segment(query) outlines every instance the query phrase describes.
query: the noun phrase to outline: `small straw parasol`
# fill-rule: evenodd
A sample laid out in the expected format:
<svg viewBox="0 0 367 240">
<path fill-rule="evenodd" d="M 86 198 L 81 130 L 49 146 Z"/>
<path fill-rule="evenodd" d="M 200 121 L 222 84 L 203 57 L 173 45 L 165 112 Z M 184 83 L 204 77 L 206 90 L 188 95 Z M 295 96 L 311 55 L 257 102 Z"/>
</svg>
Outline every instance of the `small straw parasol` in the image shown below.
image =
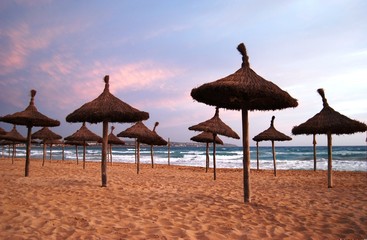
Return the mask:
<svg viewBox="0 0 367 240">
<path fill-rule="evenodd" d="M 82 141 L 73 141 L 67 140 L 63 143 L 66 145 L 73 145 L 75 146 L 75 150 L 76 154 L 77 163 L 78 165 L 78 146 L 89 146 L 89 144 L 85 142 L 85 143 Z"/>
<path fill-rule="evenodd" d="M 0 139 L 1 139 L 1 135 L 3 135 L 7 132 L 2 128 L 0 126 Z M 3 147 L 3 153 L 4 151 L 4 145 L 7 145 L 2 141 L 1 141 L 2 149 Z M 5 154 L 2 154 L 2 158 L 3 156 Z"/>
<path fill-rule="evenodd" d="M 34 139 L 38 139 L 43 140 L 43 159 L 42 166 L 44 166 L 45 159 L 46 153 L 46 148 L 47 144 L 45 142 L 48 140 L 55 140 L 60 139 L 63 137 L 59 135 L 50 130 L 48 127 L 43 127 L 43 128 L 37 131 L 31 135 L 31 138 Z M 51 158 L 51 148 L 53 147 L 50 147 L 50 160 Z"/>
<path fill-rule="evenodd" d="M 83 169 L 85 169 L 85 165 L 86 147 L 86 142 L 88 141 L 92 141 L 97 142 L 101 140 L 101 137 L 90 131 L 86 126 L 84 121 L 81 127 L 81 128 L 71 135 L 67 137 L 65 137 L 65 140 L 70 141 L 79 141 L 83 142 Z"/>
<path fill-rule="evenodd" d="M 208 172 L 209 166 L 209 143 L 212 143 L 213 141 L 213 134 L 209 132 L 203 132 L 189 139 L 193 141 L 206 143 L 206 172 Z M 216 135 L 215 142 L 217 144 L 223 144 L 223 141 L 217 136 Z"/>
<path fill-rule="evenodd" d="M 212 133 L 213 151 L 213 160 L 214 176 L 214 180 L 216 180 L 216 142 L 216 138 L 217 134 L 238 139 L 240 138 L 236 132 L 235 132 L 219 118 L 219 109 L 220 108 L 216 107 L 215 114 L 212 118 L 206 121 L 200 123 L 196 125 L 189 127 L 189 130 L 200 131 L 208 132 Z"/>
<path fill-rule="evenodd" d="M 155 136 L 152 131 L 147 128 L 142 122 L 142 121 L 137 122 L 137 123 L 123 131 L 116 135 L 119 137 L 137 138 L 137 145 L 136 147 L 137 149 L 137 174 L 139 174 L 140 168 L 140 143 L 152 144 L 151 143 Z"/>
<path fill-rule="evenodd" d="M 58 145 L 62 145 L 62 160 L 64 160 L 64 142 L 59 139 L 46 139 L 42 141 L 43 144 L 50 145 L 50 152 L 49 150 L 50 158 L 49 158 L 51 161 L 52 157 L 52 146 L 56 144 Z"/>
<path fill-rule="evenodd" d="M 113 126 L 111 126 L 111 131 L 109 135 L 108 136 L 108 140 L 109 150 L 108 148 L 109 152 L 111 165 L 112 165 L 112 145 L 125 145 L 125 142 L 117 137 L 117 136 L 113 134 L 113 130 L 116 128 Z M 102 143 L 102 139 L 101 138 L 98 142 Z M 107 154 L 108 156 L 108 153 Z"/>
<path fill-rule="evenodd" d="M 297 100 L 293 98 L 286 92 L 273 83 L 256 74 L 250 67 L 245 46 L 242 42 L 237 48 L 242 56 L 242 63 L 241 68 L 234 73 L 216 81 L 204 84 L 197 88 L 192 89 L 191 96 L 198 101 L 206 104 L 223 108 L 242 111 L 243 146 L 243 173 L 244 195 L 244 202 L 251 202 L 250 173 L 249 127 L 248 111 L 257 110 L 274 110 L 298 106 Z"/>
<path fill-rule="evenodd" d="M 26 152 L 25 173 L 26 178 L 29 174 L 30 153 L 31 149 L 31 139 L 32 127 L 42 127 L 47 126 L 49 127 L 60 126 L 60 121 L 49 118 L 38 111 L 34 103 L 34 98 L 36 94 L 36 90 L 31 90 L 31 99 L 28 107 L 24 111 L 13 113 L 15 114 L 10 114 L 0 118 L 0 121 L 6 122 L 18 125 L 24 125 L 28 128 L 27 135 Z"/>
<path fill-rule="evenodd" d="M 318 113 L 314 116 L 303 123 L 297 126 L 293 127 L 292 132 L 294 135 L 305 134 L 307 135 L 312 134 L 327 134 L 328 154 L 328 188 L 333 188 L 332 173 L 332 134 L 340 135 L 343 134 L 352 134 L 358 132 L 363 132 L 367 130 L 367 125 L 363 123 L 349 118 L 341 114 L 330 107 L 325 96 L 324 90 L 320 88 L 317 91 L 322 98 L 323 104 L 323 109 Z"/>
<path fill-rule="evenodd" d="M 17 131 L 16 126 L 17 125 L 13 125 L 13 126 L 12 130 L 8 132 L 3 135 L 0 135 L 0 139 L 8 140 L 12 146 L 13 147 L 12 152 L 12 165 L 14 162 L 14 158 L 16 153 L 16 149 L 15 148 L 17 143 L 23 143 L 27 142 L 27 139 L 25 138 Z M 10 146 L 9 147 L 10 149 Z"/>
<path fill-rule="evenodd" d="M 8 145 L 10 149 L 10 144 L 11 145 L 13 144 L 12 141 L 6 140 L 1 139 L 1 134 L 0 136 L 0 144 L 2 147 L 2 158 L 4 158 L 5 154 L 4 156 L 4 151 L 5 145 Z M 9 156 L 10 154 L 10 150 L 9 151 Z"/>
<path fill-rule="evenodd" d="M 105 86 L 104 90 L 97 98 L 92 101 L 85 104 L 66 117 L 66 121 L 71 122 L 87 122 L 94 123 L 103 122 L 103 133 L 102 152 L 101 171 L 102 183 L 102 187 L 107 187 L 107 168 L 106 159 L 107 155 L 108 135 L 108 122 L 135 122 L 148 119 L 149 117 L 149 113 L 137 110 L 126 103 L 122 101 L 113 95 L 109 91 L 109 77 L 107 74 L 104 78 Z"/>
<path fill-rule="evenodd" d="M 258 142 L 261 141 L 271 141 L 272 143 L 272 150 L 274 169 L 274 174 L 276 177 L 276 157 L 275 150 L 274 141 L 288 141 L 292 140 L 292 138 L 276 130 L 274 126 L 274 122 L 275 116 L 272 116 L 270 127 L 266 130 L 260 133 L 253 138 L 253 140 L 257 142 L 257 154 L 258 152 Z M 257 156 L 257 166 L 259 169 L 259 164 L 258 153 Z"/>
<path fill-rule="evenodd" d="M 152 131 L 153 135 L 153 137 L 149 143 L 145 143 L 148 144 L 150 144 L 151 158 L 152 169 L 153 168 L 154 168 L 153 151 L 153 147 L 154 145 L 159 146 L 164 146 L 168 144 L 169 143 L 156 133 L 156 128 L 159 124 L 159 122 L 155 122 L 155 124 Z"/>
</svg>

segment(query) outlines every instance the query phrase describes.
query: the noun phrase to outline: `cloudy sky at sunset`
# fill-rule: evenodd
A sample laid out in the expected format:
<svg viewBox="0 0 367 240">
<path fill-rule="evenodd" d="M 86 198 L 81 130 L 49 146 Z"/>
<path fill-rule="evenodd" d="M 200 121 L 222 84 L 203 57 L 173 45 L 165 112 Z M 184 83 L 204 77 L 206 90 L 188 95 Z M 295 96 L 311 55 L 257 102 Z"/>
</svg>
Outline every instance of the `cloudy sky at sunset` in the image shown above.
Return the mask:
<svg viewBox="0 0 367 240">
<path fill-rule="evenodd" d="M 323 87 L 330 106 L 346 116 L 367 123 L 367 1 L 350 0 L 300 1 L 295 0 L 225 1 L 210 0 L 194 1 L 147 1 L 47 0 L 1 0 L 0 5 L 0 116 L 24 110 L 29 103 L 31 89 L 37 90 L 35 104 L 40 112 L 61 122 L 61 126 L 51 130 L 65 137 L 78 130 L 82 124 L 66 123 L 65 117 L 83 104 L 96 98 L 104 90 L 103 76 L 110 75 L 110 92 L 123 101 L 140 110 L 149 112 L 151 118 L 143 123 L 151 129 L 156 121 L 161 122 L 157 129 L 158 134 L 173 141 L 185 142 L 198 133 L 189 131 L 188 127 L 208 119 L 214 115 L 214 108 L 193 100 L 190 95 L 191 89 L 226 76 L 240 69 L 242 59 L 236 48 L 241 41 L 246 45 L 251 68 L 261 76 L 277 85 L 299 101 L 298 108 L 276 111 L 250 112 L 250 138 L 269 127 L 271 117 L 275 115 L 275 129 L 293 137 L 293 141 L 276 145 L 312 145 L 312 136 L 291 136 L 292 127 L 306 121 L 322 109 L 322 101 L 316 90 Z M 240 111 L 220 110 L 220 118 L 242 137 L 241 116 Z M 352 135 L 334 136 L 333 145 L 366 145 L 366 132 Z M 87 124 L 88 128 L 101 135 L 102 124 Z M 115 134 L 132 125 L 115 123 Z M 225 142 L 241 145 L 241 141 L 222 137 Z M 318 136 L 318 145 L 326 145 L 326 136 Z M 10 130 L 12 125 L 0 122 L 2 129 Z M 25 135 L 25 127 L 19 125 L 18 130 Z"/>
</svg>

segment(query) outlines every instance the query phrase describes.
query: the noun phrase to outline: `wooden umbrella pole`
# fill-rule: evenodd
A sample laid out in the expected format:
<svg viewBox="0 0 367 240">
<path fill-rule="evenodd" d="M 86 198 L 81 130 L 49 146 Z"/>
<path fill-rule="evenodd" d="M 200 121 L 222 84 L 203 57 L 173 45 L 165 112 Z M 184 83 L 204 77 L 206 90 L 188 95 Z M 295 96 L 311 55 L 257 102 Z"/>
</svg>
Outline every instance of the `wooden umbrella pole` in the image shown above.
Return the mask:
<svg viewBox="0 0 367 240">
<path fill-rule="evenodd" d="M 43 143 L 43 158 L 42 165 L 43 167 L 45 162 L 45 158 L 46 156 L 45 157 L 46 153 L 46 145 L 47 144 Z"/>
<path fill-rule="evenodd" d="M 216 180 L 216 144 L 215 142 L 216 134 L 213 134 L 213 160 L 214 176 L 214 180 Z"/>
<path fill-rule="evenodd" d="M 257 170 L 259 170 L 259 143 L 257 140 L 256 144 L 257 152 Z"/>
<path fill-rule="evenodd" d="M 137 145 L 138 147 L 137 139 L 135 139 L 135 164 L 137 164 Z"/>
<path fill-rule="evenodd" d="M 137 141 L 137 157 L 136 155 L 137 161 L 137 174 L 139 174 L 140 168 L 140 143 L 141 142 Z"/>
<path fill-rule="evenodd" d="M 50 157 L 49 160 L 52 160 L 52 144 L 51 142 L 50 147 L 49 153 Z M 47 146 L 46 145 L 46 147 L 47 147 Z"/>
<path fill-rule="evenodd" d="M 316 171 L 316 163 L 317 165 L 316 156 L 316 143 L 317 145 L 316 140 L 316 134 L 313 134 L 313 149 L 314 163 L 314 171 Z"/>
<path fill-rule="evenodd" d="M 85 165 L 86 151 L 86 141 L 83 141 L 83 169 L 85 169 Z"/>
<path fill-rule="evenodd" d="M 242 110 L 242 117 L 243 145 L 243 174 L 244 194 L 244 202 L 251 202 L 251 193 L 250 174 L 250 169 L 249 140 L 249 130 L 248 132 L 249 127 L 248 114 L 248 110 L 244 108 Z"/>
<path fill-rule="evenodd" d="M 332 188 L 333 187 L 332 174 L 332 137 L 330 132 L 328 132 L 327 135 L 328 151 L 328 188 Z"/>
<path fill-rule="evenodd" d="M 151 165 L 153 169 L 154 167 L 153 154 L 153 145 L 150 146 L 151 154 Z"/>
<path fill-rule="evenodd" d="M 275 151 L 274 140 L 270 141 L 272 142 L 272 150 L 273 158 L 274 172 L 274 176 L 278 175 L 277 174 L 276 167 L 276 156 Z"/>
<path fill-rule="evenodd" d="M 12 165 L 14 163 L 15 151 L 15 145 L 17 144 L 13 143 L 12 156 Z"/>
<path fill-rule="evenodd" d="M 110 163 L 112 167 L 112 144 L 109 144 L 110 160 Z"/>
<path fill-rule="evenodd" d="M 107 154 L 108 136 L 108 122 L 109 121 L 105 120 L 103 122 L 103 131 L 102 150 L 102 156 L 101 167 L 102 187 L 107 187 L 107 167 L 106 158 Z"/>
<path fill-rule="evenodd" d="M 78 166 L 78 147 L 79 146 L 75 145 L 76 149 L 76 154 L 77 164 Z"/>
<path fill-rule="evenodd" d="M 62 159 L 64 162 L 65 158 L 65 145 L 63 141 L 62 146 Z"/>
<path fill-rule="evenodd" d="M 168 138 L 168 165 L 170 165 L 170 138 Z"/>
<path fill-rule="evenodd" d="M 206 172 L 208 172 L 209 164 L 209 144 L 207 141 L 206 146 Z"/>
<path fill-rule="evenodd" d="M 25 170 L 25 177 L 28 177 L 29 175 L 30 158 L 31 144 L 31 138 L 32 126 L 27 126 L 27 136 L 26 153 Z"/>
</svg>

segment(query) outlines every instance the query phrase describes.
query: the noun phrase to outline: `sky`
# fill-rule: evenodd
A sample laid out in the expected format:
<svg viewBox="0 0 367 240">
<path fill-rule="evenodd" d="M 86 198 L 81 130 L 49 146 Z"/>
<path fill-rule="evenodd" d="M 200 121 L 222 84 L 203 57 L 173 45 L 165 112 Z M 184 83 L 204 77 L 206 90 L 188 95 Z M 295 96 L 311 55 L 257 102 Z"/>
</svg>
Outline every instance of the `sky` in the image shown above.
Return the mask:
<svg viewBox="0 0 367 240">
<path fill-rule="evenodd" d="M 69 136 L 82 126 L 78 123 L 66 123 L 66 116 L 84 104 L 98 97 L 104 89 L 103 76 L 110 75 L 110 90 L 113 95 L 139 110 L 149 112 L 150 118 L 143 123 L 151 130 L 157 120 L 160 124 L 155 131 L 163 138 L 178 142 L 189 142 L 191 137 L 200 132 L 188 131 L 188 127 L 209 119 L 215 114 L 215 108 L 196 101 L 189 95 L 192 89 L 232 74 L 240 68 L 242 59 L 236 48 L 241 42 L 246 45 L 250 66 L 257 74 L 274 83 L 298 100 L 298 107 L 274 111 L 250 111 L 249 116 L 250 139 L 270 126 L 271 116 L 275 116 L 275 129 L 294 138 L 289 142 L 276 142 L 278 146 L 288 146 L 312 145 L 312 136 L 292 135 L 291 129 L 317 114 L 322 108 L 322 101 L 317 92 L 317 88 L 324 88 L 329 105 L 342 114 L 362 122 L 367 122 L 367 0 L 323 0 L 261 0 L 257 1 L 237 0 L 186 0 L 137 1 L 57 0 L 1 0 L 0 5 L 0 116 L 22 111 L 29 105 L 31 88 L 38 91 L 34 101 L 38 111 L 61 122 L 61 126 L 50 129 L 64 137 Z M 242 137 L 241 112 L 221 109 L 219 113 L 221 119 Z M 333 136 L 333 145 L 366 145 L 366 133 Z M 116 134 L 130 127 L 131 123 L 114 123 Z M 86 124 L 89 129 L 101 136 L 102 124 Z M 241 146 L 243 141 L 220 136 L 224 142 Z M 317 135 L 318 145 L 326 145 L 326 135 Z M 0 127 L 8 131 L 13 127 L 9 124 L 0 122 Z M 17 126 L 18 131 L 25 135 L 27 129 L 23 126 Z M 261 142 L 259 146 L 269 146 L 271 142 Z M 251 140 L 249 145 L 254 146 L 255 142 Z"/>
</svg>

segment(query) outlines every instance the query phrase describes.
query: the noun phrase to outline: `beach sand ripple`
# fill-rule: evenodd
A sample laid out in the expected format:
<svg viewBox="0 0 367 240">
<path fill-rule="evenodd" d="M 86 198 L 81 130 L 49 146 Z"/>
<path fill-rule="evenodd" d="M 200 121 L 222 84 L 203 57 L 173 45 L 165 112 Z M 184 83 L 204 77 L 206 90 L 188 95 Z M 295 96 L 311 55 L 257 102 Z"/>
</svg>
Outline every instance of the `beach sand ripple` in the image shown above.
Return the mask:
<svg viewBox="0 0 367 240">
<path fill-rule="evenodd" d="M 43 168 L 41 160 L 31 160 L 30 177 L 24 177 L 24 159 L 17 159 L 13 165 L 10 159 L 0 159 L 0 239 L 195 239 L 367 239 L 367 172 L 334 172 L 334 188 L 327 189 L 327 175 L 325 171 L 278 171 L 278 176 L 274 177 L 272 171 L 260 170 L 251 172 L 253 196 L 251 204 L 243 204 L 242 170 L 236 169 L 217 169 L 217 181 L 212 180 L 212 172 L 205 173 L 205 168 L 157 165 L 153 169 L 148 165 L 141 165 L 141 174 L 136 174 L 135 164 L 116 163 L 112 166 L 108 165 L 108 188 L 100 188 L 101 180 L 100 163 L 87 162 L 86 169 L 72 161 L 48 161 Z"/>
</svg>

